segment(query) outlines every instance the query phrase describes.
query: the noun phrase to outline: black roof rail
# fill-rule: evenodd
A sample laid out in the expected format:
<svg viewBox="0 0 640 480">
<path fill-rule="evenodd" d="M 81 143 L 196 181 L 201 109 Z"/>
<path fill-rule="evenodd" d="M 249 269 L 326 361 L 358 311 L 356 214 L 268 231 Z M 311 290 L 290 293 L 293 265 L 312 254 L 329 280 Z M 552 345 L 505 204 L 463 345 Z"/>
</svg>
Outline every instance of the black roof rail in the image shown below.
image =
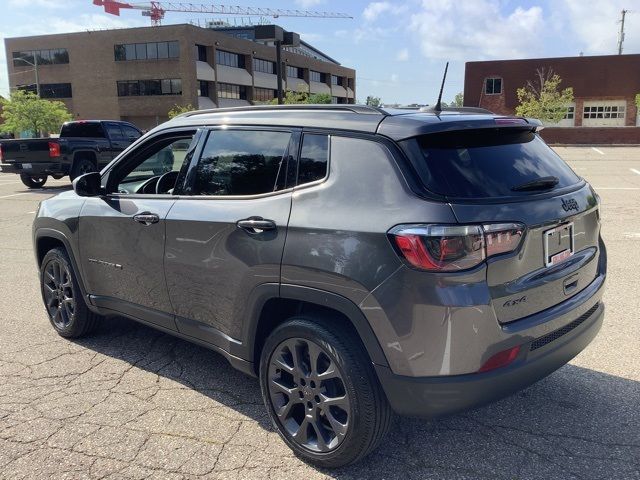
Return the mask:
<svg viewBox="0 0 640 480">
<path fill-rule="evenodd" d="M 463 113 L 467 113 L 488 114 L 492 115 L 495 113 L 486 109 L 478 107 L 444 107 L 442 111 L 456 112 Z M 433 112 L 432 107 L 429 106 L 420 108 L 420 112 Z"/>
<path fill-rule="evenodd" d="M 184 113 L 173 118 L 183 118 L 206 114 L 227 113 L 249 111 L 290 111 L 305 110 L 328 111 L 339 111 L 359 114 L 376 115 L 380 115 L 384 116 L 388 114 L 383 110 L 372 106 L 351 104 L 288 104 L 284 105 L 255 105 L 235 107 L 228 107 L 199 110 Z"/>
</svg>

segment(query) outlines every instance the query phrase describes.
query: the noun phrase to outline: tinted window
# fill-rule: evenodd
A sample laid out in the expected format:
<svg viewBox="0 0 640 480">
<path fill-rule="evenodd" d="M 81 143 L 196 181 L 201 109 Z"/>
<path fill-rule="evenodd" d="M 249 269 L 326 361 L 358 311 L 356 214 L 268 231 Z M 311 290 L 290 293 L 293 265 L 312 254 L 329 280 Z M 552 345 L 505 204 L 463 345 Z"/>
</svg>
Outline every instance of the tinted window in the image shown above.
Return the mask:
<svg viewBox="0 0 640 480">
<path fill-rule="evenodd" d="M 106 129 L 107 127 L 107 132 L 110 139 L 115 140 L 124 140 L 125 138 L 119 125 L 115 124 L 107 124 Z"/>
<path fill-rule="evenodd" d="M 323 179 L 326 176 L 329 151 L 328 146 L 328 136 L 324 135 L 319 135 L 305 134 L 302 146 L 298 174 L 298 184 L 301 184 Z"/>
<path fill-rule="evenodd" d="M 557 177 L 559 181 L 555 188 L 562 188 L 576 183 L 579 179 L 564 161 L 539 138 L 529 131 L 497 129 L 493 131 L 477 130 L 427 135 L 418 140 L 420 158 L 413 160 L 425 186 L 431 192 L 452 197 L 483 198 L 533 194 L 540 191 L 514 192 L 512 188 L 540 178 L 550 176 Z"/>
<path fill-rule="evenodd" d="M 194 193 L 201 195 L 251 195 L 272 192 L 278 189 L 278 175 L 285 175 L 285 154 L 289 145 L 290 132 L 249 131 L 217 130 L 210 133 L 197 166 Z"/>
<path fill-rule="evenodd" d="M 73 122 L 64 124 L 61 130 L 60 137 L 83 137 L 104 138 L 104 134 L 101 123 L 96 122 Z"/>
<path fill-rule="evenodd" d="M 123 131 L 126 138 L 129 139 L 136 139 L 140 137 L 141 136 L 140 132 L 133 128 L 126 125 L 122 125 L 121 127 Z"/>
</svg>

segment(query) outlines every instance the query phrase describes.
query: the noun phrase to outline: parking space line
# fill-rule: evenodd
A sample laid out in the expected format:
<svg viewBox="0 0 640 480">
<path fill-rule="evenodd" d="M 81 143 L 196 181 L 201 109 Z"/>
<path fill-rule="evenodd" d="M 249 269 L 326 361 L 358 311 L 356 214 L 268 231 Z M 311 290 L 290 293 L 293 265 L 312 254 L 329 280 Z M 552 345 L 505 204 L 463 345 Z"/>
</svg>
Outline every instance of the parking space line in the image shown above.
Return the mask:
<svg viewBox="0 0 640 480">
<path fill-rule="evenodd" d="M 640 175 L 640 170 L 638 170 L 634 168 L 630 168 L 630 169 L 632 172 L 637 174 Z"/>
<path fill-rule="evenodd" d="M 592 187 L 596 190 L 640 190 L 640 187 Z"/>
<path fill-rule="evenodd" d="M 31 192 L 21 192 L 23 193 L 9 194 L 11 195 L 0 196 L 0 200 L 1 199 L 18 196 L 21 195 L 25 195 Z"/>
<path fill-rule="evenodd" d="M 592 149 L 593 150 L 600 154 L 601 155 L 605 155 L 605 153 L 599 149 L 595 147 L 591 147 Z"/>
</svg>

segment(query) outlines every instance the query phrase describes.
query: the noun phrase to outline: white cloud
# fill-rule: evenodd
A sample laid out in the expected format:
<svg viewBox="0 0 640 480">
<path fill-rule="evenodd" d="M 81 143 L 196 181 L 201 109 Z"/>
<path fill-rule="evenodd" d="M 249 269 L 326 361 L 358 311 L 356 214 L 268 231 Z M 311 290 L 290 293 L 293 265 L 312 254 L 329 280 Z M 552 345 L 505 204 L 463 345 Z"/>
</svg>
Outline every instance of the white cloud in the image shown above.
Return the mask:
<svg viewBox="0 0 640 480">
<path fill-rule="evenodd" d="M 404 49 L 399 50 L 396 56 L 396 60 L 401 62 L 408 61 L 409 59 L 409 52 L 407 48 L 402 48 Z"/>
<path fill-rule="evenodd" d="M 393 74 L 392 74 L 390 78 L 392 82 L 397 83 L 399 79 L 399 75 L 395 73 Z"/>
<path fill-rule="evenodd" d="M 8 3 L 10 7 L 19 8 L 32 8 L 36 7 L 45 8 L 55 8 L 59 9 L 62 5 L 59 1 L 55 0 L 9 0 Z"/>
<path fill-rule="evenodd" d="M 403 4 L 399 5 L 386 1 L 377 1 L 369 4 L 365 8 L 362 15 L 365 21 L 372 22 L 376 20 L 381 14 L 386 13 L 390 13 L 396 15 L 407 11 L 409 5 Z"/>
<path fill-rule="evenodd" d="M 486 58 L 514 58 L 535 56 L 542 48 L 540 39 L 545 34 L 542 8 L 536 6 L 526 9 L 519 7 L 505 14 L 500 11 L 500 2 L 486 0 L 464 1 L 444 0 L 440 2 L 423 0 L 420 12 L 411 15 L 409 28 L 418 34 L 422 52 L 427 58 L 444 59 L 476 60 Z"/>
<path fill-rule="evenodd" d="M 622 8 L 629 8 L 630 1 L 626 0 L 610 0 L 598 2 L 591 2 L 587 9 L 583 1 L 575 0 L 554 0 L 550 5 L 551 13 L 560 34 L 571 36 L 578 49 L 586 54 L 616 54 L 618 38 L 620 16 Z M 640 11 L 631 7 L 632 11 L 626 15 L 625 24 L 625 37 L 623 53 L 640 53 Z"/>
</svg>

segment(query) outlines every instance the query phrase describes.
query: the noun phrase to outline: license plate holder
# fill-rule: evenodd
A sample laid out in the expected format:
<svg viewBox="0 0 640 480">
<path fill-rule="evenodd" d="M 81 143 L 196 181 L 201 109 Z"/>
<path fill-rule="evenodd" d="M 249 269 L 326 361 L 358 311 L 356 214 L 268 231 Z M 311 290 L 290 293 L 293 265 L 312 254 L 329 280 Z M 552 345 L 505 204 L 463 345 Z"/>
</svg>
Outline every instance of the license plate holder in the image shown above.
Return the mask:
<svg viewBox="0 0 640 480">
<path fill-rule="evenodd" d="M 574 228 L 573 222 L 563 224 L 543 232 L 544 242 L 544 260 L 546 268 L 558 264 L 564 261 L 575 253 Z"/>
<path fill-rule="evenodd" d="M 32 169 L 32 164 L 30 163 L 23 163 L 22 165 L 22 169 L 30 169 L 28 170 Z"/>
</svg>

